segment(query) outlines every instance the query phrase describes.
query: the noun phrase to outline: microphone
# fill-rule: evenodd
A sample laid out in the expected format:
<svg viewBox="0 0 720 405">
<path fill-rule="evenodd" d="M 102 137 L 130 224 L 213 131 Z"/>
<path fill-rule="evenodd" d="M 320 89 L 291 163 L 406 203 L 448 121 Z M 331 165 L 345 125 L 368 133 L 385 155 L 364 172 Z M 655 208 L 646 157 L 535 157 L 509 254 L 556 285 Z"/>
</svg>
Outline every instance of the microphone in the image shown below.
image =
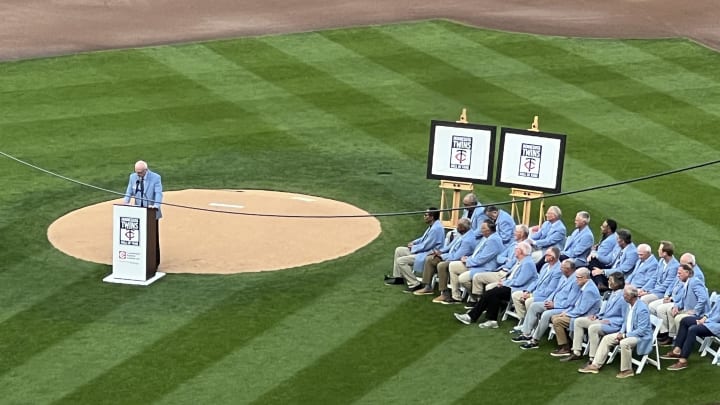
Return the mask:
<svg viewBox="0 0 720 405">
<path fill-rule="evenodd" d="M 136 193 L 138 189 L 139 189 L 141 201 L 141 207 L 144 207 L 144 196 L 143 179 L 141 178 L 137 180 L 136 187 Z"/>
</svg>

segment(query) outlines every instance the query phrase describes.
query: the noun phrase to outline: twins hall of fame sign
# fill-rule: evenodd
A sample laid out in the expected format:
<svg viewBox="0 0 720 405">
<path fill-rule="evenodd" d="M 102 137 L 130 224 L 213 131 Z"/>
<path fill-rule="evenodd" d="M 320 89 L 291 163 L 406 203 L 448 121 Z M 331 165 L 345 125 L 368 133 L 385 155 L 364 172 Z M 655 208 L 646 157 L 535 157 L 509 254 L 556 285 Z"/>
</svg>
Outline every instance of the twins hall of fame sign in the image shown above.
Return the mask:
<svg viewBox="0 0 720 405">
<path fill-rule="evenodd" d="M 432 179 L 451 180 L 476 184 L 491 184 L 493 171 L 496 127 L 492 126 L 433 120 L 431 124 L 430 139 L 428 157 L 427 178 Z"/>
<path fill-rule="evenodd" d="M 566 135 L 502 127 L 498 160 L 498 168 L 495 185 L 503 187 L 517 188 L 554 193 L 559 193 L 561 189 L 566 139 Z"/>
</svg>

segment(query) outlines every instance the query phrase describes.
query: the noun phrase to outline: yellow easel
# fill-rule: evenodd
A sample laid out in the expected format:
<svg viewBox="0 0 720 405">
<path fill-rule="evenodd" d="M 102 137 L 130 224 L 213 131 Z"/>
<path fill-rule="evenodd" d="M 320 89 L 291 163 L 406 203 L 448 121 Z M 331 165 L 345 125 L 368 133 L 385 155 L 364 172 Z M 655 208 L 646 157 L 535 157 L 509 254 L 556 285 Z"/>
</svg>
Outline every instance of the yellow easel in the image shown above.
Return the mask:
<svg viewBox="0 0 720 405">
<path fill-rule="evenodd" d="M 538 191 L 514 188 L 511 188 L 510 196 L 512 197 L 511 216 L 521 223 L 529 226 L 531 221 L 532 201 L 535 199 L 539 199 L 540 203 L 538 225 L 541 225 L 544 217 L 544 194 Z M 531 128 L 527 129 L 530 131 L 539 132 L 538 116 L 534 116 L 533 122 L 531 124 Z M 517 207 L 516 198 L 524 200 L 521 215 Z"/>
<path fill-rule="evenodd" d="M 441 211 L 441 222 L 444 228 L 456 228 L 460 215 L 460 209 L 462 200 L 461 191 L 472 191 L 474 187 L 472 183 L 453 181 L 441 180 L 439 187 L 441 190 L 441 195 L 440 210 L 443 210 L 453 208 L 451 212 Z M 457 123 L 468 123 L 467 116 L 467 109 L 463 107 L 461 114 Z M 448 207 L 449 199 L 446 194 L 452 189 L 452 206 Z"/>
</svg>

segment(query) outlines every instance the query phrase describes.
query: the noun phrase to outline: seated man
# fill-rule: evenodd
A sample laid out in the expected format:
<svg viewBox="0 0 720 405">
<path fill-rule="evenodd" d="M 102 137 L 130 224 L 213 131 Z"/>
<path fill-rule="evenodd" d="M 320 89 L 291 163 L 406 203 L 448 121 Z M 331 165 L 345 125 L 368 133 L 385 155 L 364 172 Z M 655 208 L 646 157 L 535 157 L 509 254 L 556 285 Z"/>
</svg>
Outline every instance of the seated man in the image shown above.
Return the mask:
<svg viewBox="0 0 720 405">
<path fill-rule="evenodd" d="M 695 278 L 699 279 L 701 283 L 705 284 L 704 274 L 701 269 L 697 264 L 696 259 L 694 255 L 690 253 L 685 253 L 681 255 L 679 262 L 682 266 L 682 264 L 687 264 L 693 267 L 693 273 Z"/>
<path fill-rule="evenodd" d="M 638 259 L 637 250 L 632 240 L 630 231 L 625 229 L 621 229 L 616 232 L 617 236 L 617 242 L 620 248 L 620 251 L 615 261 L 611 267 L 607 269 L 601 269 L 596 267 L 592 269 L 592 276 L 594 281 L 601 291 L 607 290 L 607 275 L 620 271 L 627 277 L 634 268 Z"/>
<path fill-rule="evenodd" d="M 431 281 L 435 273 L 438 273 L 439 289 L 442 292 L 447 291 L 447 286 L 449 278 L 448 266 L 451 261 L 458 260 L 462 257 L 472 254 L 477 242 L 474 234 L 470 231 L 471 223 L 468 218 L 462 218 L 458 221 L 457 228 L 458 235 L 448 244 L 440 249 L 436 249 L 426 257 L 423 270 L 423 278 L 422 282 L 426 287 L 414 292 L 415 295 L 428 295 L 433 294 L 433 290 Z M 447 292 L 445 296 L 450 295 Z"/>
<path fill-rule="evenodd" d="M 697 337 L 705 338 L 703 337 L 715 336 L 720 337 L 720 304 L 716 303 L 709 312 L 700 317 L 696 316 L 688 316 L 681 320 L 673 350 L 660 358 L 667 359 L 677 360 L 675 364 L 670 365 L 667 370 L 675 371 L 687 368 L 688 362 L 687 360 L 693 351 L 694 346 Z"/>
<path fill-rule="evenodd" d="M 526 242 L 520 242 L 515 248 L 516 263 L 505 277 L 497 282 L 497 286 L 489 290 L 481 296 L 473 308 L 466 314 L 455 313 L 455 317 L 460 321 L 467 324 L 477 321 L 481 314 L 487 310 L 486 321 L 478 325 L 482 328 L 498 328 L 497 318 L 503 301 L 509 301 L 511 298 L 511 293 L 515 291 L 520 291 L 528 287 L 538 277 L 531 255 L 532 247 Z"/>
<path fill-rule="evenodd" d="M 601 240 L 599 244 L 594 245 L 587 259 L 589 269 L 598 268 L 605 269 L 611 267 L 611 266 L 615 260 L 620 249 L 617 243 L 617 235 L 616 237 L 617 223 L 614 219 L 608 218 L 601 225 Z"/>
<path fill-rule="evenodd" d="M 674 243 L 667 241 L 661 241 L 658 250 L 659 260 L 657 266 L 657 270 L 654 277 L 642 286 L 639 291 L 639 295 L 644 302 L 649 305 L 650 303 L 663 297 L 666 291 L 670 290 L 677 276 L 677 269 L 680 264 L 674 257 Z"/>
<path fill-rule="evenodd" d="M 637 250 L 638 260 L 630 274 L 626 278 L 627 282 L 636 286 L 641 287 L 650 281 L 655 279 L 655 275 L 657 270 L 657 260 L 652 254 L 651 247 L 647 244 L 639 244 Z"/>
<path fill-rule="evenodd" d="M 474 275 L 480 272 L 494 271 L 496 267 L 496 257 L 503 251 L 503 245 L 499 236 L 496 232 L 495 223 L 489 219 L 484 221 L 481 227 L 481 232 L 483 236 L 473 252 L 472 256 L 464 256 L 458 261 L 454 261 L 449 264 L 450 281 L 451 289 L 451 296 L 441 303 L 448 304 L 459 303 L 462 299 L 462 294 L 460 290 L 461 285 L 468 290 L 471 288 L 471 280 Z"/>
<path fill-rule="evenodd" d="M 558 206 L 550 206 L 546 212 L 546 219 L 541 226 L 534 226 L 531 230 L 532 232 L 529 237 L 529 241 L 533 247 L 533 260 L 536 262 L 542 258 L 543 253 L 550 247 L 555 246 L 561 250 L 564 246 L 566 235 L 566 228 L 561 219 L 563 213 Z"/>
<path fill-rule="evenodd" d="M 500 209 L 493 205 L 491 205 L 485 208 L 485 214 L 490 219 L 494 221 L 496 225 L 497 232 L 502 240 L 503 246 L 505 246 L 512 242 L 514 229 L 516 224 L 511 215 L 504 210 Z"/>
<path fill-rule="evenodd" d="M 506 249 L 495 259 L 499 267 L 494 271 L 477 273 L 473 276 L 471 293 L 475 296 L 479 296 L 484 293 L 487 285 L 496 283 L 501 279 L 505 277 L 516 262 L 515 248 L 517 244 L 526 240 L 528 236 L 528 226 L 521 224 L 515 227 L 514 237 L 515 241 L 507 245 Z"/>
<path fill-rule="evenodd" d="M 620 345 L 621 360 L 620 371 L 615 377 L 620 378 L 634 377 L 632 366 L 632 349 L 637 348 L 638 355 L 644 355 L 651 352 L 653 335 L 649 309 L 645 303 L 638 299 L 638 289 L 631 285 L 626 285 L 624 289 L 624 298 L 630 308 L 623 306 L 623 323 L 619 333 L 606 335 L 602 340 L 591 363 L 577 370 L 581 373 L 597 374 L 606 362 L 609 353 L 614 346 Z"/>
<path fill-rule="evenodd" d="M 546 250 L 545 258 L 545 262 L 536 280 L 530 284 L 527 288 L 521 291 L 515 291 L 511 294 L 515 310 L 521 320 L 525 317 L 527 309 L 532 305 L 534 301 L 541 302 L 545 301 L 555 290 L 558 284 L 563 277 L 558 259 L 560 250 L 556 247 L 552 247 Z M 519 331 L 519 327 L 515 327 L 514 330 Z"/>
<path fill-rule="evenodd" d="M 592 248 L 594 241 L 594 237 L 589 227 L 590 217 L 589 213 L 585 211 L 579 211 L 575 217 L 575 230 L 567 239 L 564 247 L 561 251 L 560 260 L 563 261 L 569 258 L 573 260 L 576 266 L 586 266 L 587 262 L 587 258 Z M 541 259 L 536 265 L 538 270 L 544 265 L 544 260 Z"/>
<path fill-rule="evenodd" d="M 540 339 L 548 329 L 551 316 L 558 314 L 570 308 L 577 299 L 581 292 L 574 276 L 575 270 L 575 265 L 572 259 L 567 259 L 561 263 L 561 269 L 563 276 L 554 292 L 545 301 L 541 302 L 535 301 L 529 308 L 524 320 L 522 328 L 522 334 L 512 339 L 513 342 L 519 343 L 523 343 L 520 347 L 525 350 L 538 348 Z"/>
<path fill-rule="evenodd" d="M 590 272 L 587 268 L 583 267 L 576 270 L 575 275 L 577 284 L 580 289 L 580 294 L 570 308 L 558 314 L 551 317 L 550 319 L 555 331 L 558 348 L 550 354 L 555 357 L 563 357 L 571 354 L 567 329 L 572 328 L 575 320 L 580 317 L 593 316 L 598 312 L 601 302 L 601 297 L 597 287 L 590 279 Z"/>
<path fill-rule="evenodd" d="M 678 279 L 675 293 L 671 298 L 672 301 L 654 307 L 658 317 L 663 320 L 663 325 L 658 336 L 658 344 L 665 345 L 672 344 L 672 339 L 676 334 L 677 326 L 682 318 L 691 315 L 697 315 L 704 314 L 708 308 L 708 295 L 707 288 L 697 278 L 693 277 L 693 268 L 688 264 L 681 264 L 678 270 Z"/>
<path fill-rule="evenodd" d="M 433 250 L 442 246 L 445 238 L 444 229 L 440 220 L 440 213 L 437 208 L 431 207 L 424 213 L 424 220 L 428 227 L 422 236 L 403 246 L 396 248 L 393 264 L 393 271 L 392 276 L 385 276 L 385 283 L 389 285 L 401 285 L 407 283 L 409 291 L 414 291 L 422 288 L 422 284 L 416 280 L 413 267 L 417 265 L 417 270 L 421 272 L 425 256 Z"/>
<path fill-rule="evenodd" d="M 468 193 L 463 198 L 462 202 L 464 207 L 461 217 L 470 220 L 470 229 L 475 236 L 481 235 L 479 229 L 482 222 L 488 218 L 485 214 L 481 204 L 474 193 Z M 448 244 L 456 237 L 460 235 L 456 228 L 455 230 L 448 231 L 446 238 L 446 244 Z"/>
<path fill-rule="evenodd" d="M 622 316 L 623 306 L 627 305 L 623 298 L 623 289 L 625 285 L 624 276 L 621 272 L 617 272 L 610 275 L 609 280 L 609 284 L 611 292 L 604 305 L 598 315 L 592 315 L 576 318 L 572 328 L 573 333 L 571 354 L 559 360 L 564 362 L 578 360 L 582 358 L 583 342 L 587 329 L 588 345 L 588 351 L 590 362 L 592 362 L 599 343 L 601 338 L 605 335 L 619 331 L 622 325 Z"/>
</svg>

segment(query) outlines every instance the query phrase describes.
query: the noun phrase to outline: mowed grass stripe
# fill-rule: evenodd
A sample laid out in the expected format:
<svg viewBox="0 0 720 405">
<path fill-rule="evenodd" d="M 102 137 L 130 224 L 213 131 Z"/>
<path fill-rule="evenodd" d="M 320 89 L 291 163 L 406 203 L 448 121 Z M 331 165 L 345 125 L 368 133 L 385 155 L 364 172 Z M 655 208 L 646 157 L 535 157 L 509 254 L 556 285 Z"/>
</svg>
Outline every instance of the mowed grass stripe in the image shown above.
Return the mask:
<svg viewBox="0 0 720 405">
<path fill-rule="evenodd" d="M 583 134 L 587 142 L 580 143 L 569 141 L 568 148 L 571 156 L 582 156 L 583 162 L 598 168 L 613 175 L 618 179 L 625 179 L 654 172 L 660 172 L 683 165 L 666 166 L 665 161 L 656 161 L 634 150 L 629 149 L 619 142 L 614 142 L 603 134 L 578 123 L 580 117 L 568 117 L 560 113 L 548 111 L 544 116 L 546 121 L 552 122 L 563 128 L 561 132 L 572 134 Z M 695 196 L 694 200 L 701 203 L 688 208 L 688 200 L 686 196 L 675 194 L 662 195 L 664 199 L 678 210 L 691 210 L 692 215 L 712 225 L 713 220 L 702 207 L 712 204 L 712 192 L 704 195 Z M 495 78 L 486 79 L 474 76 L 472 83 L 479 82 L 477 88 L 491 88 L 495 94 L 500 93 L 504 99 L 519 98 L 527 102 L 527 98 L 508 90 L 503 86 L 495 84 Z M 685 173 L 673 176 L 675 179 L 692 188 L 707 189 L 710 177 Z M 657 192 L 657 188 L 645 183 L 636 183 L 632 186 L 649 193 Z M 466 60 L 455 60 L 451 58 L 445 58 L 455 65 L 452 69 L 462 69 L 469 64 Z M 408 35 L 401 39 L 413 46 L 422 46 L 417 39 Z M 608 156 L 613 156 L 619 163 L 614 165 L 608 165 Z M 385 42 L 384 47 L 399 47 L 403 45 L 392 44 Z M 535 112 L 544 109 L 538 103 Z M 488 103 L 488 111 L 492 111 L 492 106 Z M 606 153 L 596 153 L 599 151 L 609 151 Z M 474 73 L 468 70 L 468 76 Z M 378 42 L 385 39 L 377 38 Z M 445 63 L 439 60 L 435 63 Z M 714 180 L 710 185 L 715 185 Z M 589 184 L 598 184 L 594 182 Z"/>
<path fill-rule="evenodd" d="M 488 81 L 528 100 L 536 105 L 543 122 L 548 122 L 546 112 L 551 113 L 550 117 L 561 116 L 566 122 L 582 132 L 571 132 L 569 128 L 563 130 L 571 135 L 585 134 L 592 127 L 589 139 L 596 140 L 596 134 L 601 134 L 606 145 L 598 145 L 594 142 L 585 143 L 595 151 L 608 150 L 607 157 L 622 161 L 624 165 L 633 162 L 647 166 L 649 157 L 659 162 L 672 161 L 678 154 L 678 149 L 663 147 L 665 145 L 679 145 L 699 156 L 699 162 L 715 159 L 715 152 L 704 143 L 664 126 L 595 95 L 592 85 L 593 80 L 602 79 L 601 83 L 614 78 L 601 75 L 587 77 L 582 86 L 564 81 L 565 74 L 547 74 L 541 63 L 537 63 L 538 70 L 528 77 L 511 76 L 505 79 L 501 76 L 491 76 Z M 484 49 L 471 55 L 454 65 L 482 73 L 485 58 L 501 60 L 509 67 L 519 64 L 532 67 L 509 53 L 497 52 L 503 48 L 502 44 L 493 44 L 491 48 L 483 46 L 487 42 L 479 33 L 460 30 L 451 25 L 448 30 L 459 35 L 449 34 L 442 35 L 450 43 L 466 46 L 467 41 L 473 42 Z M 553 59 L 561 61 L 555 63 L 573 72 L 585 72 L 591 62 L 576 59 L 571 55 L 558 55 Z M 720 187 L 720 181 L 712 177 L 688 174 L 692 177 L 713 187 Z M 553 97 L 548 97 L 548 91 L 575 100 L 569 103 L 560 99 L 553 103 Z M 405 36 L 401 38 L 416 46 L 411 36 Z M 578 146 L 570 138 L 569 148 Z M 588 114 L 588 110 L 602 112 L 599 114 Z M 627 155 L 629 159 L 618 159 L 621 154 Z M 573 108 L 571 104 L 578 104 L 585 108 Z M 599 87 L 610 88 L 607 84 Z M 638 175 L 647 173 L 636 171 Z M 657 171 L 665 170 L 658 166 Z M 454 62 L 453 57 L 447 60 Z M 583 69 L 577 69 L 578 64 Z M 629 131 L 633 136 L 627 136 Z M 594 153 L 590 157 L 598 155 Z M 484 55 L 479 57 L 473 55 Z"/>
<path fill-rule="evenodd" d="M 399 191 L 396 186 L 388 188 L 386 179 L 376 177 L 378 172 L 389 171 L 399 176 L 417 171 L 415 163 L 393 148 L 382 144 L 378 145 L 375 139 L 361 129 L 349 126 L 336 116 L 316 108 L 311 104 L 230 61 L 223 56 L 207 48 L 202 51 L 195 48 L 188 49 L 192 55 L 202 54 L 202 58 L 226 69 L 232 64 L 235 73 L 246 80 L 255 82 L 255 92 L 274 96 L 264 102 L 257 98 L 250 100 L 244 99 L 242 91 L 235 91 L 234 86 L 212 75 L 206 75 L 203 68 L 190 64 L 185 71 L 185 48 L 152 49 L 153 56 L 163 63 L 205 87 L 219 98 L 236 105 L 243 115 L 241 120 L 256 121 L 277 129 L 276 133 L 258 139 L 260 152 L 277 142 L 282 142 L 283 148 L 270 151 L 272 160 L 282 159 L 282 150 L 288 147 L 282 136 L 304 146 L 303 150 L 293 150 L 285 161 L 291 164 L 296 161 L 303 164 L 291 170 L 295 175 L 315 179 L 317 175 L 316 168 L 330 165 L 344 171 L 351 177 L 375 189 L 378 194 L 388 194 Z M 409 176 L 404 186 L 410 191 L 425 184 L 419 176 Z M 253 138 L 241 131 L 236 138 L 243 141 L 238 147 L 244 149 L 245 142 L 252 142 Z M 411 210 L 424 209 L 411 199 L 407 199 Z M 336 177 L 328 176 L 324 188 L 329 187 Z M 357 149 L 364 151 L 370 155 L 358 154 Z M 297 159 L 299 153 L 304 157 L 301 161 Z M 277 109 L 281 104 L 285 108 Z M 347 182 L 345 177 L 341 182 Z"/>
<path fill-rule="evenodd" d="M 127 290 L 120 294 L 109 296 L 84 294 L 88 289 L 97 288 L 98 280 L 90 277 L 84 277 L 57 290 L 43 299 L 34 301 L 32 306 L 3 321 L 0 328 L 0 345 L 2 345 L 0 364 L 0 377 L 5 376 L 34 356 L 36 352 L 53 346 L 80 330 L 97 321 L 118 306 L 124 300 L 138 296 L 141 290 Z"/>
<path fill-rule="evenodd" d="M 221 299 L 204 311 L 193 311 L 195 316 L 187 318 L 186 323 L 135 353 L 55 402 L 61 403 L 95 402 L 100 398 L 112 398 L 115 403 L 137 404 L 154 402 L 214 364 L 267 330 L 272 328 L 284 318 L 294 313 L 316 299 L 318 294 L 314 289 L 296 288 L 312 274 L 318 289 L 333 288 L 349 275 L 341 272 L 295 270 L 261 276 L 251 275 L 251 281 Z M 283 309 L 274 319 L 261 315 L 270 308 Z M 236 282 L 241 283 L 242 276 L 235 276 Z M 153 388 L 148 390 L 136 389 L 141 386 Z M 283 290 L 283 294 L 268 293 Z"/>
<path fill-rule="evenodd" d="M 165 279 L 162 284 L 152 285 L 152 299 L 147 290 L 124 286 L 110 285 L 98 286 L 96 279 L 91 281 L 95 288 L 100 288 L 109 296 L 116 296 L 117 305 L 110 311 L 42 350 L 38 346 L 34 355 L 0 378 L 0 392 L 7 393 L 3 400 L 13 403 L 49 403 L 60 398 L 156 342 L 164 342 L 165 337 L 188 322 L 188 317 L 177 313 L 206 311 L 231 292 L 208 287 L 214 282 L 206 282 L 204 287 L 180 282 L 196 290 L 197 294 L 186 295 L 181 303 L 162 305 L 171 297 L 162 297 L 175 287 L 167 285 L 177 281 Z M 86 306 L 80 306 L 78 311 L 87 311 Z M 39 387 L 56 387 L 50 391 Z"/>
<path fill-rule="evenodd" d="M 426 132 L 427 123 L 402 114 L 392 106 L 383 103 L 345 84 L 333 77 L 282 52 L 262 41 L 255 42 L 242 42 L 240 47 L 232 47 L 225 43 L 207 44 L 214 50 L 265 80 L 273 83 L 325 113 L 333 115 L 342 121 L 345 126 L 353 127 L 366 133 L 380 142 L 386 143 L 393 148 L 419 162 L 426 158 L 426 152 L 413 147 L 411 143 L 402 141 L 405 134 Z M 369 108 L 375 111 L 380 111 L 397 119 L 399 127 L 392 131 L 374 126 L 372 122 L 364 118 L 356 111 Z M 312 78 L 312 80 L 304 83 L 282 81 L 283 79 L 297 76 Z M 306 93 L 308 86 L 312 87 L 314 81 L 323 90 L 310 94 Z M 262 62 L 272 61 L 276 69 L 268 69 Z M 252 54 L 256 57 L 252 59 L 242 57 L 246 54 Z"/>
<path fill-rule="evenodd" d="M 418 355 L 412 363 L 358 400 L 354 404 L 403 403 L 435 404 L 456 402 L 478 387 L 483 387 L 487 390 L 494 385 L 497 378 L 496 371 L 504 369 L 505 364 L 518 360 L 521 353 L 517 352 L 497 350 L 497 342 L 509 336 L 504 324 L 501 329 L 491 330 L 480 330 L 475 324 L 468 326 L 461 324 L 451 314 L 461 309 L 456 306 L 440 306 L 440 311 L 429 311 L 425 321 L 428 328 L 443 328 L 455 333 L 436 345 L 434 349 L 422 355 Z M 476 403 L 480 397 L 485 402 L 483 394 L 463 403 Z M 426 300 L 418 305 L 432 305 Z M 449 385 L 446 376 L 451 380 Z"/>
<path fill-rule="evenodd" d="M 543 73 L 574 85 L 614 104 L 627 111 L 641 115 L 644 119 L 652 121 L 677 133 L 704 143 L 717 149 L 718 143 L 713 135 L 700 133 L 691 128 L 696 123 L 710 124 L 718 121 L 718 117 L 696 108 L 670 94 L 628 77 L 621 69 L 621 65 L 608 66 L 600 64 L 561 45 L 555 40 L 528 35 L 526 44 L 506 43 L 501 44 L 485 41 L 480 43 L 498 52 L 533 66 Z M 614 85 L 627 90 L 627 95 L 610 97 L 604 94 L 608 86 L 592 86 L 593 77 L 601 77 L 605 80 L 611 80 Z M 563 62 L 569 58 L 582 66 L 582 70 L 569 69 Z M 673 110 L 681 110 L 682 121 L 675 116 L 667 113 Z M 597 57 L 610 58 L 614 55 L 601 54 L 598 47 Z M 542 53 L 542 58 L 537 56 Z"/>
<path fill-rule="evenodd" d="M 377 259 L 360 269 L 356 268 L 348 260 L 340 260 L 337 265 L 350 276 L 343 281 L 343 286 L 319 290 L 317 298 L 303 307 L 281 319 L 270 328 L 251 340 L 158 401 L 158 404 L 175 404 L 185 402 L 189 398 L 201 397 L 212 403 L 248 403 L 254 400 L 335 349 L 380 318 L 395 310 L 396 306 L 414 297 L 399 293 L 399 289 L 383 286 L 378 275 L 370 275 L 368 269 L 388 266 L 389 256 L 383 247 L 377 245 L 369 249 L 375 252 Z M 286 308 L 278 308 L 278 311 L 263 311 L 256 316 L 274 319 L 284 312 Z M 231 378 L 235 383 L 229 386 L 224 382 Z M 296 306 L 293 301 L 288 301 L 286 307 Z"/>
<path fill-rule="evenodd" d="M 421 305 L 409 295 L 406 301 L 394 307 L 393 311 L 373 323 L 333 350 L 294 374 L 291 378 L 276 386 L 252 403 L 256 404 L 277 403 L 336 403 L 340 397 L 343 402 L 351 402 L 364 396 L 378 385 L 393 378 L 399 372 L 412 364 L 418 357 L 423 356 L 447 339 L 455 330 L 448 328 L 430 328 L 425 321 L 417 322 L 427 315 L 429 305 Z M 386 294 L 401 294 L 396 290 Z M 317 387 L 321 389 L 314 390 L 307 387 Z"/>
</svg>

